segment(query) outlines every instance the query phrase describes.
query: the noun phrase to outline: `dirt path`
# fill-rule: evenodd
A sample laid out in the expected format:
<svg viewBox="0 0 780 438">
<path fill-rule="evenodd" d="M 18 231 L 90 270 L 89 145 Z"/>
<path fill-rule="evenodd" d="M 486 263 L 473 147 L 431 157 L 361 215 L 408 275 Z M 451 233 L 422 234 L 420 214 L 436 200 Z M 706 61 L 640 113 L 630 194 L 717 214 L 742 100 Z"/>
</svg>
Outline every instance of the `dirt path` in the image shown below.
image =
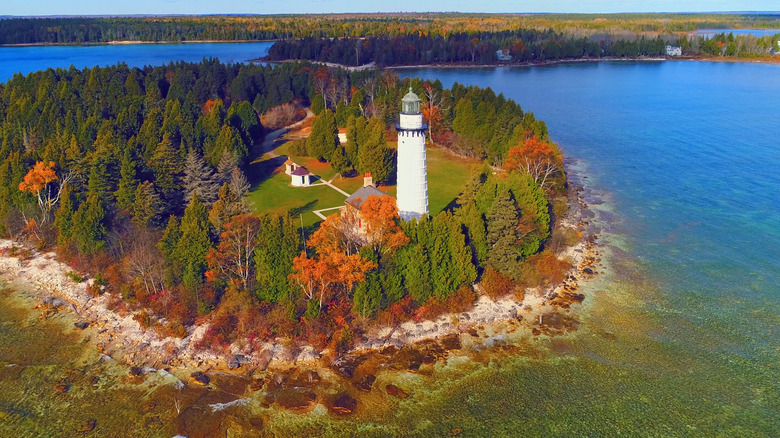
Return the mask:
<svg viewBox="0 0 780 438">
<path fill-rule="evenodd" d="M 267 152 L 272 159 L 279 156 L 273 152 L 274 148 L 274 144 L 282 135 L 303 125 L 303 123 L 314 116 L 313 112 L 309 108 L 305 108 L 306 114 L 306 118 L 287 126 L 273 131 L 266 135 L 257 156 L 254 160 L 260 159 Z"/>
</svg>

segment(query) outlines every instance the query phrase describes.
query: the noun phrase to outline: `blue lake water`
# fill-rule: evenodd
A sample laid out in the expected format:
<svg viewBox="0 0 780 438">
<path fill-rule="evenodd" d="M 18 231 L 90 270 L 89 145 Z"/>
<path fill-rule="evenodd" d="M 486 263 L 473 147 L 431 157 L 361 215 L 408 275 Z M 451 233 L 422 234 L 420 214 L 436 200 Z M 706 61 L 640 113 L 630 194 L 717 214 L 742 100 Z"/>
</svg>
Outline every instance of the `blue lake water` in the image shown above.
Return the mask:
<svg viewBox="0 0 780 438">
<path fill-rule="evenodd" d="M 599 431 L 598 436 L 780 436 L 780 189 L 780 65 L 669 61 L 576 63 L 527 68 L 423 68 L 398 70 L 405 75 L 491 88 L 515 100 L 547 123 L 552 137 L 565 150 L 572 175 L 586 186 L 611 269 L 589 288 L 582 328 L 570 338 L 531 342 L 548 353 L 524 354 L 454 371 L 452 380 L 440 379 L 417 388 L 411 401 L 399 404 L 396 413 L 378 421 L 372 434 L 446 435 L 454 426 L 463 428 L 465 436 L 587 436 Z M 269 43 L 67 47 L 0 48 L 0 79 L 42 68 L 108 64 L 119 61 L 138 66 L 217 56 L 224 61 L 243 61 L 264 55 Z M 365 425 L 288 417 L 292 430 L 330 432 L 368 430 Z"/>
<path fill-rule="evenodd" d="M 142 67 L 146 65 L 162 65 L 174 61 L 198 62 L 205 58 L 217 58 L 226 63 L 244 62 L 266 56 L 273 42 L 249 42 L 247 43 L 186 43 L 132 44 L 75 46 L 40 46 L 18 47 L 0 47 L 0 81 L 5 82 L 16 73 L 24 74 L 48 68 L 69 68 L 72 64 L 77 68 L 112 65 L 123 62 L 132 67 Z"/>
<path fill-rule="evenodd" d="M 728 35 L 730 32 L 736 36 L 739 35 L 751 35 L 759 37 L 774 35 L 780 33 L 780 29 L 701 29 L 691 33 L 694 35 L 702 35 L 709 38 L 716 34 L 724 33 Z"/>
</svg>

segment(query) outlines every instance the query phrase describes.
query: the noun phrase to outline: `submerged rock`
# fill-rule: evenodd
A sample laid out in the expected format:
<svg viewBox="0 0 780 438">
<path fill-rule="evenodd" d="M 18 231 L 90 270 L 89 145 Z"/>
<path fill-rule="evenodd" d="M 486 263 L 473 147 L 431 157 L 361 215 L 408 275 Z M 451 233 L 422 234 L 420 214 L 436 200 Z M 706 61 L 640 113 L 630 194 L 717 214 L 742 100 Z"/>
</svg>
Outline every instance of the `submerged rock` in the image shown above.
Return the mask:
<svg viewBox="0 0 780 438">
<path fill-rule="evenodd" d="M 74 326 L 79 329 L 83 330 L 89 327 L 90 325 L 90 323 L 86 321 L 79 321 L 74 323 Z"/>
<path fill-rule="evenodd" d="M 308 388 L 299 388 L 286 388 L 282 389 L 277 393 L 275 402 L 282 407 L 288 409 L 301 409 L 306 408 L 312 405 L 316 399 L 316 394 Z"/>
<path fill-rule="evenodd" d="M 371 374 L 367 374 L 360 379 L 354 382 L 355 387 L 361 391 L 370 392 L 374 383 L 377 377 Z"/>
<path fill-rule="evenodd" d="M 451 333 L 453 334 L 446 335 L 441 338 L 440 342 L 443 348 L 447 350 L 457 350 L 461 349 L 461 344 L 460 335 L 457 333 Z"/>
<path fill-rule="evenodd" d="M 408 393 L 404 391 L 395 385 L 391 384 L 387 384 L 385 389 L 386 389 L 387 394 L 403 399 L 405 399 L 408 397 Z"/>
<path fill-rule="evenodd" d="M 349 355 L 345 355 L 337 358 L 331 363 L 331 368 L 343 376 L 351 379 L 354 375 L 355 370 L 360 364 L 366 360 L 366 357 Z"/>
<path fill-rule="evenodd" d="M 249 388 L 252 392 L 258 391 L 263 388 L 263 387 L 265 383 L 263 379 L 255 379 L 250 383 Z"/>
<path fill-rule="evenodd" d="M 97 422 L 95 419 L 89 419 L 82 423 L 80 427 L 77 431 L 77 433 L 84 433 L 89 432 L 95 429 Z"/>
<path fill-rule="evenodd" d="M 332 410 L 340 414 L 351 414 L 355 410 L 357 406 L 357 402 L 354 398 L 347 394 L 342 394 L 336 398 L 331 407 Z"/>
<path fill-rule="evenodd" d="M 190 379 L 193 382 L 204 386 L 209 384 L 211 379 L 201 371 L 196 371 L 191 374 Z"/>
</svg>

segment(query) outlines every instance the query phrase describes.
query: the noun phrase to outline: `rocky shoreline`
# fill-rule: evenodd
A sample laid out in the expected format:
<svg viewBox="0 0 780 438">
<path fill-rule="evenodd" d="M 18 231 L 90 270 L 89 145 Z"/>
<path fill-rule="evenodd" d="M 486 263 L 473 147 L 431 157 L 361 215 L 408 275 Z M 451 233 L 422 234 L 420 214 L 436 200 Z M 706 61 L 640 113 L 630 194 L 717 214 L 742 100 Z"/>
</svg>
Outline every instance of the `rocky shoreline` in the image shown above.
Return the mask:
<svg viewBox="0 0 780 438">
<path fill-rule="evenodd" d="M 569 214 L 558 225 L 576 230 L 581 237 L 578 243 L 561 251 L 558 257 L 572 261 L 572 267 L 562 284 L 544 289 L 527 289 L 521 302 L 510 295 L 494 301 L 483 294 L 468 312 L 442 315 L 433 320 L 416 322 L 408 321 L 394 327 L 376 327 L 369 330 L 351 351 L 331 362 L 332 353 L 326 350 L 320 351 L 309 345 L 292 345 L 281 339 L 263 344 L 258 348 L 235 344 L 224 354 L 215 354 L 195 347 L 208 328 L 208 324 L 192 326 L 185 338 L 165 337 L 150 329 L 143 329 L 133 317 L 133 312 L 119 313 L 111 309 L 112 294 L 95 294 L 92 280 L 77 282 L 73 280 L 68 266 L 58 261 L 54 253 L 39 253 L 21 247 L 9 240 L 0 240 L 0 275 L 14 290 L 21 291 L 38 300 L 45 318 L 61 310 L 73 312 L 78 318 L 77 327 L 87 331 L 99 352 L 134 367 L 165 369 L 181 377 L 194 371 L 213 372 L 234 370 L 239 373 L 250 374 L 271 370 L 312 369 L 329 367 L 345 377 L 353 377 L 338 364 L 379 354 L 392 362 L 397 353 L 409 350 L 426 351 L 433 348 L 438 358 L 447 350 L 469 349 L 478 351 L 491 346 L 510 333 L 522 332 L 529 336 L 559 334 L 576 328 L 576 320 L 567 315 L 570 305 L 580 302 L 586 297 L 578 292 L 578 283 L 598 274 L 599 254 L 596 237 L 588 233 L 587 206 L 581 195 L 581 189 L 572 188 Z M 427 355 L 419 354 L 407 367 L 418 368 Z"/>
</svg>

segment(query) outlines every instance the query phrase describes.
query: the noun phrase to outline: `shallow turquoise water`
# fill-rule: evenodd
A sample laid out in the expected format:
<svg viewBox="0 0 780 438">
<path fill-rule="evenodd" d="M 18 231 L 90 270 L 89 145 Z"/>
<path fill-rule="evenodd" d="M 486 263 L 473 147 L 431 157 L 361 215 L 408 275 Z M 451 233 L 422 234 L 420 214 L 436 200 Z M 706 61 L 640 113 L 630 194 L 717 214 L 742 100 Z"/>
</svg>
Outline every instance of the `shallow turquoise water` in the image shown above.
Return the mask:
<svg viewBox="0 0 780 438">
<path fill-rule="evenodd" d="M 530 68 L 401 70 L 402 74 L 489 87 L 512 98 L 547 122 L 553 138 L 567 151 L 571 172 L 585 184 L 609 258 L 612 273 L 589 286 L 582 326 L 576 334 L 562 338 L 529 340 L 523 354 L 496 355 L 467 365 L 445 367 L 433 378 L 415 375 L 403 376 L 413 397 L 403 401 L 378 399 L 377 403 L 390 403 L 378 414 L 340 420 L 316 413 L 302 416 L 287 414 L 265 426 L 269 435 L 443 436 L 460 427 L 464 436 L 780 436 L 780 288 L 777 282 L 780 270 L 780 65 L 687 62 L 619 62 L 565 64 Z M 101 46 L 83 65 L 104 64 L 129 49 L 135 66 L 177 60 L 179 45 Z M 0 48 L 0 66 L 5 72 L 46 67 L 51 48 L 28 48 L 24 59 Z M 236 49 L 233 61 L 259 57 L 249 44 L 218 44 L 216 56 Z M 194 44 L 186 48 L 201 60 L 207 51 Z M 68 66 L 74 58 L 69 55 L 51 66 Z M 19 339 L 0 332 L 0 340 Z"/>
<path fill-rule="evenodd" d="M 734 414 L 736 419 L 751 419 L 756 429 L 746 429 L 759 436 L 780 435 L 780 413 L 780 289 L 777 279 L 780 274 L 780 115 L 780 65 L 689 62 L 563 64 L 549 67 L 513 69 L 404 69 L 401 74 L 439 79 L 447 86 L 454 82 L 490 87 L 521 103 L 547 123 L 551 133 L 572 160 L 587 163 L 587 187 L 604 193 L 615 216 L 604 225 L 628 253 L 620 257 L 645 279 L 641 283 L 615 280 L 601 305 L 606 306 L 624 296 L 635 296 L 640 302 L 615 311 L 644 313 L 654 327 L 646 335 L 679 364 L 661 375 L 660 385 L 674 385 L 678 400 L 701 397 L 701 408 L 714 398 L 728 407 L 727 400 L 739 394 L 747 408 Z M 655 388 L 629 390 L 634 396 L 658 402 Z M 674 380 L 696 370 L 708 373 L 696 377 L 701 386 Z M 675 421 L 673 411 L 666 420 Z"/>
</svg>

